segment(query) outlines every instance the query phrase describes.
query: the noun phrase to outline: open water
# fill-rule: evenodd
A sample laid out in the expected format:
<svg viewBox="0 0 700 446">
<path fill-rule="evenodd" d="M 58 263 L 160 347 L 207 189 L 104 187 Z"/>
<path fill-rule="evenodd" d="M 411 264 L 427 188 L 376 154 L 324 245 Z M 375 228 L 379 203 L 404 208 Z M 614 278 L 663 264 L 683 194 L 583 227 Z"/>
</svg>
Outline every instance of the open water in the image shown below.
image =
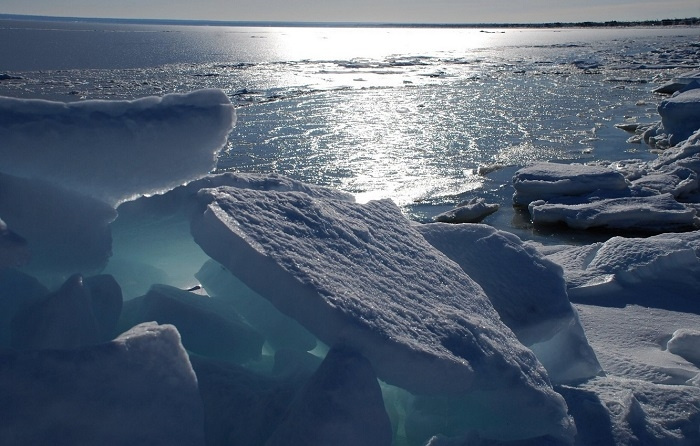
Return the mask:
<svg viewBox="0 0 700 446">
<path fill-rule="evenodd" d="M 336 187 L 356 194 L 359 200 L 391 198 L 411 217 L 422 222 L 466 199 L 481 195 L 503 207 L 486 222 L 528 238 L 539 236 L 509 204 L 511 174 L 520 166 L 535 161 L 581 162 L 655 157 L 646 147 L 625 142 L 629 135 L 614 127 L 617 123 L 658 121 L 656 108 L 662 97 L 652 92 L 657 85 L 700 65 L 700 33 L 697 28 L 513 29 L 443 28 L 373 28 L 205 26 L 0 20 L 0 48 L 0 95 L 70 101 L 89 99 L 127 99 L 210 87 L 223 88 L 237 107 L 238 122 L 218 163 L 221 170 L 276 172 L 304 181 Z"/>
</svg>

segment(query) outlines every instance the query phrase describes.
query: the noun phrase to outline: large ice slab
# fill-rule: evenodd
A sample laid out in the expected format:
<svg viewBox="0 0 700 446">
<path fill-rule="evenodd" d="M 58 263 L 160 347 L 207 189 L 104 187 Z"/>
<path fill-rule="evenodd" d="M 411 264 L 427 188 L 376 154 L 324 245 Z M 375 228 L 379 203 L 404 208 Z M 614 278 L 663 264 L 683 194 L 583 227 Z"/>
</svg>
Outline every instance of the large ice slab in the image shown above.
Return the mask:
<svg viewBox="0 0 700 446">
<path fill-rule="evenodd" d="M 542 200 L 531 202 L 528 207 L 532 221 L 536 225 L 550 225 L 562 223 L 574 229 L 605 228 L 610 229 L 626 229 L 659 232 L 690 229 L 698 224 L 697 211 L 692 207 L 686 206 L 676 201 L 670 193 L 640 197 L 609 198 L 598 200 L 585 200 L 569 202 L 546 202 Z"/>
<path fill-rule="evenodd" d="M 0 354 L 0 443 L 9 445 L 50 444 L 98 444 L 112 446 L 131 444 L 171 444 L 204 445 L 203 411 L 196 378 L 176 330 L 171 326 L 150 323 L 138 326 L 109 343 L 77 350 L 46 350 L 30 352 Z"/>
<path fill-rule="evenodd" d="M 0 156 L 3 160 L 0 171 L 16 176 L 27 178 L 38 178 L 86 193 L 113 205 L 136 195 L 153 193 L 171 188 L 210 172 L 215 166 L 217 153 L 224 145 L 235 120 L 235 112 L 227 96 L 220 90 L 200 90 L 185 94 L 172 94 L 129 101 L 109 101 L 93 100 L 71 103 L 19 99 L 0 97 Z"/>
<path fill-rule="evenodd" d="M 515 235 L 481 224 L 459 225 L 435 223 L 417 226 L 420 233 L 434 246 L 460 265 L 465 272 L 483 288 L 503 322 L 511 328 L 521 342 L 532 349 L 554 382 L 568 382 L 589 378 L 600 373 L 601 367 L 588 343 L 575 311 L 569 302 L 561 268 L 531 247 L 527 246 Z"/>
<path fill-rule="evenodd" d="M 527 426 L 526 433 L 518 430 L 508 435 L 547 433 L 559 437 L 569 437 L 572 431 L 561 398 L 552 391 L 544 370 L 532 353 L 521 345 L 510 330 L 502 323 L 482 290 L 458 266 L 428 244 L 390 201 L 376 201 L 362 205 L 343 201 L 318 199 L 303 193 L 244 190 L 223 187 L 199 192 L 206 211 L 192 220 L 192 232 L 195 239 L 206 252 L 285 313 L 296 319 L 329 346 L 349 346 L 368 358 L 381 379 L 417 393 L 463 395 L 466 399 L 478 389 L 474 404 L 480 408 L 491 392 L 499 398 L 506 394 L 528 406 L 527 410 L 492 407 L 494 417 Z"/>
<path fill-rule="evenodd" d="M 517 170 L 513 178 L 513 185 L 515 189 L 513 199 L 514 205 L 526 206 L 531 202 L 537 200 L 547 200 L 554 198 L 568 196 L 584 196 L 596 191 L 606 191 L 619 194 L 627 190 L 627 183 L 623 175 L 616 171 L 605 167 L 579 164 L 536 163 Z"/>
</svg>

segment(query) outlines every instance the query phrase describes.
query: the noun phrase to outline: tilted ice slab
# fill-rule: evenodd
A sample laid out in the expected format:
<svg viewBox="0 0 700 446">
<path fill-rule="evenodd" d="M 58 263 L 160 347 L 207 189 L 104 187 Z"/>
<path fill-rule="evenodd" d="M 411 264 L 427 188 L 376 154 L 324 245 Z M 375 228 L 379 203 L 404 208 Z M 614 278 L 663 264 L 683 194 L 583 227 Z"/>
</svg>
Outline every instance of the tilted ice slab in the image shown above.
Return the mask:
<svg viewBox="0 0 700 446">
<path fill-rule="evenodd" d="M 510 330 L 502 323 L 482 290 L 458 266 L 428 244 L 405 219 L 398 208 L 390 201 L 375 201 L 364 205 L 334 200 L 321 200 L 303 193 L 264 192 L 222 187 L 200 192 L 201 201 L 208 207 L 192 221 L 192 235 L 206 252 L 285 313 L 297 320 L 329 346 L 349 346 L 369 359 L 381 379 L 419 394 L 473 395 L 476 406 L 489 410 L 500 423 L 512 423 L 519 428 L 506 434 L 528 438 L 546 434 L 568 438 L 572 431 L 562 399 L 552 391 L 545 372 L 532 353 L 521 345 Z M 518 404 L 492 405 L 503 398 Z M 493 435 L 504 434 L 503 430 L 491 426 Z"/>
<path fill-rule="evenodd" d="M 97 444 L 113 446 L 129 444 L 171 444 L 204 445 L 203 413 L 202 402 L 197 389 L 197 380 L 177 331 L 173 326 L 150 323 L 137 326 L 110 343 L 74 350 L 41 350 L 26 352 L 0 354 L 0 443 L 5 445 L 54 444 Z"/>
<path fill-rule="evenodd" d="M 521 342 L 532 349 L 546 369 L 553 382 L 567 382 L 589 378 L 598 374 L 601 370 L 594 353 L 588 343 L 575 311 L 569 302 L 561 268 L 531 247 L 526 245 L 515 235 L 481 224 L 457 225 L 436 223 L 417 226 L 418 231 L 434 246 L 460 265 L 465 272 L 483 288 L 503 321 L 516 335 Z"/>
<path fill-rule="evenodd" d="M 227 96 L 220 90 L 201 90 L 185 94 L 172 94 L 129 101 L 108 101 L 94 100 L 71 103 L 19 99 L 0 97 L 0 157 L 3 161 L 0 171 L 19 177 L 38 178 L 89 194 L 110 204 L 115 204 L 136 195 L 153 193 L 171 188 L 206 174 L 215 167 L 217 153 L 224 145 L 235 120 L 235 112 Z"/>
<path fill-rule="evenodd" d="M 515 205 L 526 206 L 531 202 L 537 200 L 547 200 L 558 197 L 571 196 L 583 196 L 601 190 L 621 193 L 627 189 L 627 182 L 622 174 L 606 167 L 577 164 L 547 163 L 536 163 L 518 170 L 513 177 L 513 184 L 515 191 L 513 201 Z"/>
<path fill-rule="evenodd" d="M 561 223 L 575 229 L 603 228 L 612 229 L 630 229 L 659 232 L 693 228 L 697 223 L 696 210 L 677 202 L 671 194 L 665 194 L 642 197 L 611 198 L 589 201 L 566 203 L 546 202 L 542 200 L 532 202 L 528 207 L 531 218 L 535 225 L 549 225 Z"/>
</svg>

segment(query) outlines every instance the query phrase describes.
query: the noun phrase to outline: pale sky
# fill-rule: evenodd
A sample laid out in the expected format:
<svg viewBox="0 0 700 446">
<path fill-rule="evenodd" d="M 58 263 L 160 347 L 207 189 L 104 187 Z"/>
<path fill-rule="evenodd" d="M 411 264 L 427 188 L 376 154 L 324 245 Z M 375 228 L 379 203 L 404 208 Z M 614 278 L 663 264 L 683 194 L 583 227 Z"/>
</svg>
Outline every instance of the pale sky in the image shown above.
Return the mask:
<svg viewBox="0 0 700 446">
<path fill-rule="evenodd" d="M 612 20 L 625 21 L 675 18 L 700 17 L 700 0 L 460 0 L 259 0 L 253 1 L 237 0 L 0 0 L 0 13 L 81 17 L 174 19 L 241 21 L 316 21 L 349 22 L 492 23 L 510 23 L 604 21 Z"/>
</svg>

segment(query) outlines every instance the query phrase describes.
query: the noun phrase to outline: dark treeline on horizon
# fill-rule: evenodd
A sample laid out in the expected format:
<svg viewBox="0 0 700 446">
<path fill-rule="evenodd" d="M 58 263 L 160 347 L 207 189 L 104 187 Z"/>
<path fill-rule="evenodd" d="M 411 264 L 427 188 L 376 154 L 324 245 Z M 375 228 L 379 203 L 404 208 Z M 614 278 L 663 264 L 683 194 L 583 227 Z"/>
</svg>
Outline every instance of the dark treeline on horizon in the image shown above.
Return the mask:
<svg viewBox="0 0 700 446">
<path fill-rule="evenodd" d="M 575 22 L 512 23 L 404 23 L 382 22 L 295 22 L 273 21 L 231 21 L 209 20 L 163 19 L 96 18 L 82 17 L 66 17 L 5 14 L 0 13 L 0 20 L 77 22 L 88 23 L 149 24 L 224 26 L 315 27 L 405 27 L 428 28 L 558 28 L 581 27 L 641 27 L 672 26 L 700 26 L 700 17 L 677 19 L 667 19 L 636 21 L 620 21 L 614 20 L 602 22 L 591 21 Z"/>
</svg>

